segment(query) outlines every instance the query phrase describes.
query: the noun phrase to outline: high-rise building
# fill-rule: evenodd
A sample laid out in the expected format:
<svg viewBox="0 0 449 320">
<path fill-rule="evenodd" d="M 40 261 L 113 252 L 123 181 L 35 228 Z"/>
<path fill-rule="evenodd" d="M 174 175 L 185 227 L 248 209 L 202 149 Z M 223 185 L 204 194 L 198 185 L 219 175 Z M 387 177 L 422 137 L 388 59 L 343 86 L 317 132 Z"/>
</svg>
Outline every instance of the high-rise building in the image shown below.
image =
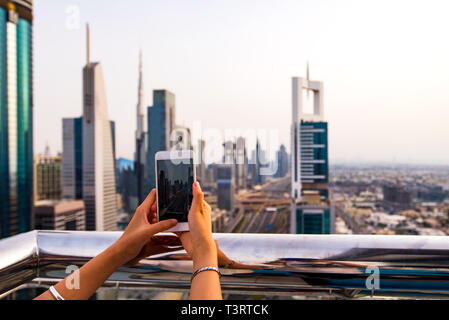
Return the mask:
<svg viewBox="0 0 449 320">
<path fill-rule="evenodd" d="M 207 182 L 206 173 L 205 150 L 206 143 L 205 140 L 200 139 L 198 142 L 197 159 L 196 159 L 198 163 L 197 165 L 196 172 L 196 177 L 198 181 L 202 184 L 208 183 Z"/>
<path fill-rule="evenodd" d="M 96 230 L 103 231 L 116 230 L 117 222 L 117 215 L 115 169 L 113 132 L 107 113 L 107 105 L 103 74 L 102 68 L 100 62 L 91 62 L 89 56 L 89 50 L 90 42 L 88 25 L 87 27 L 87 63 L 83 70 L 83 115 L 82 119 L 83 127 L 83 146 L 82 150 L 83 156 L 83 199 L 85 204 L 86 216 L 86 230 Z"/>
<path fill-rule="evenodd" d="M 153 106 L 148 108 L 148 149 L 146 163 L 147 180 L 144 189 L 144 193 L 147 194 L 154 188 L 156 183 L 155 176 L 155 154 L 159 151 L 169 151 L 172 145 L 171 134 L 175 128 L 175 95 L 167 90 L 153 90 Z"/>
<path fill-rule="evenodd" d="M 82 171 L 83 167 L 82 144 L 83 144 L 82 131 L 82 117 L 77 118 L 67 118 L 63 119 L 63 126 L 62 130 L 63 134 L 62 172 L 62 199 L 83 199 L 83 175 Z"/>
<path fill-rule="evenodd" d="M 219 164 L 215 166 L 217 182 L 217 204 L 219 209 L 223 209 L 229 211 L 234 211 L 235 186 L 233 170 L 231 164 Z"/>
<path fill-rule="evenodd" d="M 406 187 L 403 183 L 398 180 L 396 184 L 390 183 L 386 183 L 382 186 L 383 194 L 383 206 L 388 212 L 392 213 L 396 213 L 403 210 L 409 210 L 413 208 L 413 192 Z"/>
<path fill-rule="evenodd" d="M 64 118 L 62 131 L 63 135 L 62 169 L 62 199 L 83 199 L 83 126 L 82 117 L 77 118 Z M 110 120 L 110 125 L 114 157 L 115 159 L 115 122 Z"/>
<path fill-rule="evenodd" d="M 248 163 L 246 147 L 246 141 L 244 137 L 238 137 L 236 141 L 235 156 L 235 181 L 237 189 L 247 189 L 247 167 Z"/>
<path fill-rule="evenodd" d="M 69 119 L 63 119 L 63 197 L 67 199 L 83 199 L 85 204 L 86 220 L 86 230 L 96 230 L 103 231 L 116 230 L 117 224 L 117 210 L 115 164 L 115 123 L 108 120 L 107 106 L 102 68 L 100 62 L 90 62 L 89 48 L 90 44 L 89 29 L 87 25 L 87 63 L 83 70 L 83 114 L 81 118 Z"/>
<path fill-rule="evenodd" d="M 0 1 L 0 203 L 0 238 L 8 237 L 19 233 L 28 231 L 33 228 L 32 208 L 33 204 L 33 129 L 32 123 L 33 117 L 33 92 L 32 88 L 33 68 L 32 58 L 33 48 L 32 34 L 33 12 L 33 5 L 31 0 L 12 0 L 8 1 Z"/>
<path fill-rule="evenodd" d="M 45 200 L 60 200 L 62 196 L 61 179 L 61 155 L 56 156 L 46 155 L 39 155 L 34 157 L 34 202 Z"/>
<path fill-rule="evenodd" d="M 65 200 L 61 201 L 49 200 L 43 200 L 35 203 L 34 211 L 35 213 L 35 227 L 39 230 L 73 230 L 80 231 L 85 230 L 85 215 L 84 202 L 81 200 Z"/>
<path fill-rule="evenodd" d="M 137 181 L 134 168 L 135 162 L 124 158 L 119 158 L 117 161 L 117 175 L 116 173 L 117 181 L 117 191 L 121 196 L 122 206 L 125 212 L 130 214 L 134 213 L 140 202 L 137 197 Z"/>
<path fill-rule="evenodd" d="M 264 166 L 266 159 L 266 155 L 264 151 L 262 150 L 260 145 L 259 140 L 257 140 L 256 145 L 256 149 L 253 151 L 252 156 L 251 162 L 249 166 L 252 179 L 252 184 L 253 186 L 258 185 L 262 185 L 264 184 L 266 180 L 266 176 L 262 174 L 262 170 L 261 170 Z"/>
<path fill-rule="evenodd" d="M 335 219 L 334 209 L 329 198 L 328 183 L 329 179 L 328 152 L 328 126 L 324 119 L 323 92 L 323 83 L 295 77 L 292 81 L 292 135 L 291 140 L 292 144 L 291 165 L 292 163 L 291 192 L 292 202 L 290 223 L 291 233 L 334 233 Z M 303 91 L 312 92 L 314 100 L 314 109 L 312 114 L 303 112 Z"/>
<path fill-rule="evenodd" d="M 277 170 L 275 175 L 273 176 L 280 178 L 284 177 L 287 175 L 289 168 L 289 158 L 288 154 L 284 145 L 281 145 L 279 151 L 277 151 L 277 155 L 276 159 L 277 163 Z"/>
<path fill-rule="evenodd" d="M 146 172 L 145 168 L 147 148 L 147 134 L 145 130 L 144 96 L 143 81 L 143 65 L 142 52 L 140 52 L 139 65 L 138 99 L 138 101 L 136 110 L 137 112 L 136 116 L 137 120 L 136 133 L 136 148 L 134 156 L 134 171 L 136 178 L 136 182 L 137 186 L 136 191 L 136 198 L 139 203 L 143 202 L 146 196 L 144 189 L 145 182 L 146 176 Z"/>
</svg>

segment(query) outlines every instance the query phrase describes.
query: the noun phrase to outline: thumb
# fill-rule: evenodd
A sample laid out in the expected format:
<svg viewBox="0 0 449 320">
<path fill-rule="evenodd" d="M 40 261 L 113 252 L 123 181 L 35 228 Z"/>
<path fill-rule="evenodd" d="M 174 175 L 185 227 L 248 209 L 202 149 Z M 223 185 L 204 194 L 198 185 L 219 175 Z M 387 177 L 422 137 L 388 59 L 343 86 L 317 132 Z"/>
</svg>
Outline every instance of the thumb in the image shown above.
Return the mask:
<svg viewBox="0 0 449 320">
<path fill-rule="evenodd" d="M 198 182 L 197 181 L 193 183 L 193 196 L 192 207 L 202 208 L 201 207 L 203 202 L 204 196 L 204 195 Z"/>
<path fill-rule="evenodd" d="M 153 234 L 157 234 L 157 233 L 165 231 L 177 225 L 178 221 L 175 219 L 170 219 L 168 220 L 164 220 L 148 226 L 149 231 Z"/>
</svg>

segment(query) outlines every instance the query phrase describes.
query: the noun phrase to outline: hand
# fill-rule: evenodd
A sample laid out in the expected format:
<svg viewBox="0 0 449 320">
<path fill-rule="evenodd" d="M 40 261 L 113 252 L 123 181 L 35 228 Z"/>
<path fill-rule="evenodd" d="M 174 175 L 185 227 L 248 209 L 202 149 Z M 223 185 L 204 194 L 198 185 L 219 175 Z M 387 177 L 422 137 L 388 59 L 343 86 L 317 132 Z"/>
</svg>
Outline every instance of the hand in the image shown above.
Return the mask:
<svg viewBox="0 0 449 320">
<path fill-rule="evenodd" d="M 199 260 L 205 257 L 209 257 L 213 255 L 216 262 L 217 256 L 216 246 L 212 236 L 211 215 L 211 208 L 204 200 L 204 195 L 198 182 L 194 182 L 193 187 L 193 201 L 188 215 L 189 233 L 192 248 L 191 249 L 192 258 L 194 263 Z M 188 241 L 184 241 L 187 245 Z M 187 248 L 186 251 L 190 251 Z"/>
<path fill-rule="evenodd" d="M 192 256 L 192 250 L 193 248 L 191 239 L 190 232 L 176 232 L 176 233 L 181 241 L 184 249 L 187 253 L 188 255 Z M 236 264 L 235 263 L 235 262 L 227 257 L 220 249 L 217 241 L 215 239 L 214 242 L 216 246 L 217 256 L 218 266 L 221 267 L 225 267 Z"/>
<path fill-rule="evenodd" d="M 122 235 L 113 246 L 120 254 L 123 260 L 123 264 L 132 264 L 150 255 L 179 250 L 179 248 L 172 248 L 172 246 L 177 246 L 182 245 L 176 236 L 154 236 L 155 234 L 169 229 L 173 227 L 177 224 L 177 220 L 174 219 L 161 221 L 156 223 L 156 190 L 153 189 L 142 204 L 138 207 L 132 219 Z"/>
</svg>

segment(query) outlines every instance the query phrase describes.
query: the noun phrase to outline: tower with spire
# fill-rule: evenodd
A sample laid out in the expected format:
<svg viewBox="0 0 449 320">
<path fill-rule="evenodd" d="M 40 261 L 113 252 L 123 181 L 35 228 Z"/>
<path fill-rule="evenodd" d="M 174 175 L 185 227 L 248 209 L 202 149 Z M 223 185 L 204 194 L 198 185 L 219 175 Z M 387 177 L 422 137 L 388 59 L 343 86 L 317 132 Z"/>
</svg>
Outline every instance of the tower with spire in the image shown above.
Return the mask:
<svg viewBox="0 0 449 320">
<path fill-rule="evenodd" d="M 90 34 L 89 25 L 86 25 L 86 64 L 83 70 L 83 112 L 80 118 L 63 118 L 63 146 L 62 169 L 62 191 L 64 199 L 83 199 L 85 204 L 86 220 L 86 230 L 112 231 L 117 229 L 117 211 L 115 165 L 115 125 L 108 117 L 106 95 L 102 68 L 100 62 L 91 62 L 90 55 Z"/>
<path fill-rule="evenodd" d="M 145 196 L 144 191 L 145 174 L 146 172 L 145 168 L 146 156 L 146 139 L 145 124 L 144 101 L 143 76 L 143 65 L 142 50 L 140 50 L 139 55 L 139 68 L 138 91 L 138 100 L 136 110 L 136 121 L 137 119 L 135 139 L 136 143 L 136 148 L 134 156 L 136 181 L 137 183 L 137 198 L 139 204 L 144 200 Z"/>
</svg>

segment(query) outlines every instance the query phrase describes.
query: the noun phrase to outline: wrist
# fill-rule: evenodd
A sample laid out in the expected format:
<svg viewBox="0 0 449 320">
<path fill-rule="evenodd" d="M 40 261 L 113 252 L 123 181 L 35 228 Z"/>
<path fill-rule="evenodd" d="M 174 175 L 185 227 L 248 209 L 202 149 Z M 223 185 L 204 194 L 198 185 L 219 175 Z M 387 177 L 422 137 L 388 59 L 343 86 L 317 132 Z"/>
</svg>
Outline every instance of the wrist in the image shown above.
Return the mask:
<svg viewBox="0 0 449 320">
<path fill-rule="evenodd" d="M 119 242 L 115 242 L 103 252 L 107 257 L 111 264 L 117 268 L 122 266 L 123 265 L 127 262 L 125 256 L 124 251 L 121 246 Z"/>
<path fill-rule="evenodd" d="M 216 248 L 215 243 L 212 241 L 211 243 L 203 244 L 203 246 L 195 248 L 192 253 L 192 258 L 193 262 L 194 270 L 196 270 L 200 268 L 209 266 L 214 267 L 218 267 L 217 251 Z"/>
</svg>

